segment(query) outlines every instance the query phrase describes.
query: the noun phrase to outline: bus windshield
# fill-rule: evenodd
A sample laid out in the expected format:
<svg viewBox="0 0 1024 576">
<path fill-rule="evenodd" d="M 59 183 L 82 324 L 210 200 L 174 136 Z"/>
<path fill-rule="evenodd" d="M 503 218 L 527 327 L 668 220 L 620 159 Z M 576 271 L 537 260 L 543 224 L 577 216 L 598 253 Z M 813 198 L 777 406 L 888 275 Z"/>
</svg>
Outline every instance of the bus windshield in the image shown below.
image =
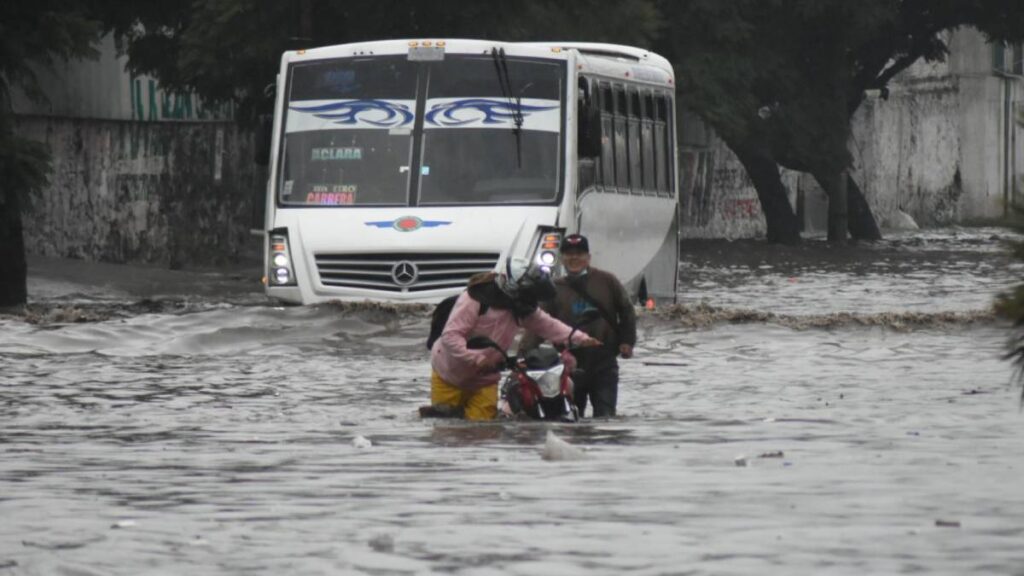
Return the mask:
<svg viewBox="0 0 1024 576">
<path fill-rule="evenodd" d="M 404 56 L 383 56 L 322 61 L 294 65 L 291 69 L 279 192 L 281 205 L 318 206 L 377 206 L 552 203 L 558 198 L 565 62 L 487 56 L 450 55 L 437 62 L 411 62 Z M 420 138 L 419 163 L 412 158 L 415 138 Z"/>
<path fill-rule="evenodd" d="M 280 203 L 287 205 L 405 205 L 407 201 L 413 120 L 417 85 L 417 65 L 403 57 L 375 57 L 315 62 L 293 66 L 291 73 L 280 192 Z"/>
<path fill-rule="evenodd" d="M 563 67 L 557 62 L 473 56 L 450 59 L 432 74 L 427 94 L 426 119 L 424 126 L 420 204 L 477 204 L 549 202 L 555 200 L 558 189 L 558 177 Z"/>
</svg>

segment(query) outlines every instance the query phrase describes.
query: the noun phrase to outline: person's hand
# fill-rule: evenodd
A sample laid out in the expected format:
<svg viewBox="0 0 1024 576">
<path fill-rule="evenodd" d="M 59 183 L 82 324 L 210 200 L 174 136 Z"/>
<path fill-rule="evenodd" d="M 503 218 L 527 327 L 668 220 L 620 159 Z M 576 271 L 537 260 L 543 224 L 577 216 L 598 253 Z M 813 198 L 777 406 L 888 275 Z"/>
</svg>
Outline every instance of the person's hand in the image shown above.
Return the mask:
<svg viewBox="0 0 1024 576">
<path fill-rule="evenodd" d="M 473 362 L 478 372 L 489 372 L 494 370 L 496 362 L 490 359 L 488 354 L 484 353 L 476 357 Z"/>
<path fill-rule="evenodd" d="M 584 347 L 597 347 L 602 346 L 602 342 L 594 337 L 588 336 L 580 342 L 579 346 Z"/>
<path fill-rule="evenodd" d="M 628 344 L 620 344 L 619 349 L 619 353 L 622 358 L 627 359 L 633 357 L 633 347 Z"/>
</svg>

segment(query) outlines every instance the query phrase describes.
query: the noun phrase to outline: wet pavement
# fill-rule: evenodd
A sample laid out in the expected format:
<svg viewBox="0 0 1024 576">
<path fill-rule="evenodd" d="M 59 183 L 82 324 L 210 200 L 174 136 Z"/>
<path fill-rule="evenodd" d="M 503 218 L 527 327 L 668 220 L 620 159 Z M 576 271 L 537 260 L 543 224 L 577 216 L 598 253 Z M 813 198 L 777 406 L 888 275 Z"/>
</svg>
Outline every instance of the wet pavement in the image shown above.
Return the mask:
<svg viewBox="0 0 1024 576">
<path fill-rule="evenodd" d="M 901 235 L 876 245 L 834 249 L 815 242 L 783 250 L 745 242 L 687 242 L 681 264 L 680 307 L 642 314 L 637 358 L 623 362 L 619 417 L 574 425 L 507 422 L 479 424 L 419 419 L 415 410 L 427 398 L 426 308 L 350 305 L 279 307 L 263 302 L 255 269 L 198 273 L 32 260 L 29 314 L 0 320 L 0 574 L 821 574 L 1024 574 L 1023 420 L 1009 365 L 1001 359 L 1008 328 L 989 313 L 993 296 L 1021 279 L 1024 268 L 1004 255 L 1003 242 L 1017 237 L 1000 229 L 954 229 Z M 540 453 L 549 431 L 583 451 L 582 461 L 545 461 Z"/>
</svg>

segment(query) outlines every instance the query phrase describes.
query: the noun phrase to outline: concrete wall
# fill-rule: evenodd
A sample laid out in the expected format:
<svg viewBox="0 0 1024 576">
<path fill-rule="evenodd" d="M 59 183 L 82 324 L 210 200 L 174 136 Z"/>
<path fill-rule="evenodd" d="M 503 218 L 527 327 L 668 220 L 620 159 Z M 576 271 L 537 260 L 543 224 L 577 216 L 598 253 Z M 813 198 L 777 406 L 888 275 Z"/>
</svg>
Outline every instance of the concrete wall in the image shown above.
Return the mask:
<svg viewBox="0 0 1024 576">
<path fill-rule="evenodd" d="M 1018 144 L 1022 123 L 1013 121 L 1012 112 L 1021 102 L 1021 78 L 992 72 L 992 48 L 975 29 L 962 29 L 948 36 L 950 55 L 946 62 L 915 64 L 893 81 L 888 99 L 873 96 L 865 101 L 854 120 L 852 148 L 855 162 L 855 176 L 862 185 L 881 225 L 893 224 L 900 209 L 925 227 L 1005 217 L 1024 163 L 1016 159 L 1021 153 Z"/>
<path fill-rule="evenodd" d="M 49 186 L 25 215 L 26 248 L 30 254 L 79 258 L 112 262 L 137 262 L 161 264 L 172 268 L 223 264 L 258 257 L 261 241 L 250 234 L 255 211 L 261 208 L 266 175 L 252 163 L 252 135 L 231 123 L 182 123 L 132 122 L 35 116 L 17 117 L 17 131 L 22 135 L 49 144 L 53 158 L 53 172 Z"/>
<path fill-rule="evenodd" d="M 683 238 L 747 238 L 764 236 L 766 232 L 765 221 L 755 189 L 743 166 L 723 141 L 708 131 L 699 139 L 683 139 L 679 156 L 680 188 L 680 209 Z M 796 209 L 798 191 L 805 181 L 814 181 L 809 176 L 783 169 L 781 176 L 790 193 L 790 203 Z"/>
<path fill-rule="evenodd" d="M 764 221 L 754 188 L 744 169 L 720 139 L 713 137 L 710 146 L 703 148 L 691 148 L 682 150 L 679 157 L 680 185 L 680 205 L 683 237 L 715 237 L 732 238 L 764 235 Z"/>
<path fill-rule="evenodd" d="M 955 223 L 963 220 L 964 172 L 961 157 L 961 133 L 960 96 L 956 77 L 945 76 L 909 81 L 892 90 L 888 98 L 869 97 L 862 105 L 853 123 L 852 151 L 854 160 L 853 175 L 872 208 L 880 226 L 891 227 L 897 222 L 898 210 L 907 213 L 921 226 L 931 226 Z"/>
<path fill-rule="evenodd" d="M 74 61 L 36 72 L 46 101 L 33 101 L 17 90 L 11 93 L 18 134 L 48 144 L 53 160 L 53 173 L 48 188 L 34 202 L 25 215 L 26 250 L 31 254 L 116 262 L 154 263 L 173 268 L 224 264 L 239 260 L 254 260 L 261 256 L 261 240 L 250 233 L 252 227 L 261 228 L 266 172 L 253 164 L 252 133 L 234 124 L 231 106 L 211 107 L 194 95 L 164 92 L 151 77 L 131 75 L 125 68 L 126 59 L 118 55 L 111 37 L 100 43 L 98 59 Z"/>
</svg>

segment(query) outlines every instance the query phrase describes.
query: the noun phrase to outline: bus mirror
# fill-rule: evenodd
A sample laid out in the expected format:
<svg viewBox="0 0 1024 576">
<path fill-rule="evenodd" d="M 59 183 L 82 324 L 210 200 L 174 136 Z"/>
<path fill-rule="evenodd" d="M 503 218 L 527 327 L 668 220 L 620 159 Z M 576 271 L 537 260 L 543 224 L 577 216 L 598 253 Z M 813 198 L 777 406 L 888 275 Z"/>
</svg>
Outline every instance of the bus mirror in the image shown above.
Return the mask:
<svg viewBox="0 0 1024 576">
<path fill-rule="evenodd" d="M 268 166 L 270 158 L 273 123 L 273 116 L 270 114 L 263 114 L 258 117 L 258 122 L 255 133 L 254 144 L 254 163 L 260 166 Z"/>
</svg>

